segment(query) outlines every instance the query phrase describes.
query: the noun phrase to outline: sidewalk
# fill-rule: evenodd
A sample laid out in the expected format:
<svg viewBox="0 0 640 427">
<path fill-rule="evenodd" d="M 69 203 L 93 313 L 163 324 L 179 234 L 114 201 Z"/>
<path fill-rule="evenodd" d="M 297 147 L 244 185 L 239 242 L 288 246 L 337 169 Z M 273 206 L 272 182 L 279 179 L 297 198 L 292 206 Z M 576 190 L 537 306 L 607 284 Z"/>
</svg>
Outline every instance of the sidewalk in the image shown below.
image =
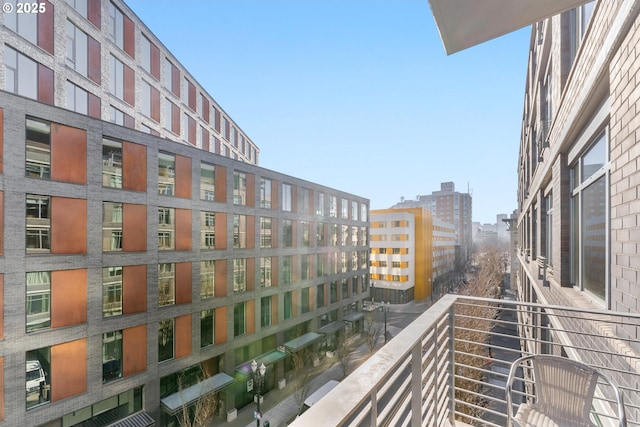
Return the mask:
<svg viewBox="0 0 640 427">
<path fill-rule="evenodd" d="M 290 383 L 283 390 L 273 389 L 263 396 L 263 400 L 261 404 L 262 420 L 261 427 L 265 421 L 269 421 L 271 427 L 285 427 L 288 421 L 295 417 L 298 409 L 294 392 L 294 388 Z M 323 361 L 318 367 L 312 368 L 311 376 L 312 378 L 308 396 L 330 380 L 343 380 L 342 369 L 336 358 L 325 357 Z M 224 418 L 216 417 L 210 426 L 239 427 L 253 427 L 257 425 L 253 415 L 256 410 L 256 404 L 249 404 L 238 410 L 237 418 L 231 422 L 227 422 Z M 382 338 L 378 343 L 374 352 L 370 352 L 368 347 L 364 340 L 360 338 L 352 355 L 349 373 L 355 370 L 384 344 Z M 423 313 L 430 305 L 430 300 L 424 301 L 414 301 L 404 304 L 391 304 L 388 312 L 414 314 Z"/>
</svg>

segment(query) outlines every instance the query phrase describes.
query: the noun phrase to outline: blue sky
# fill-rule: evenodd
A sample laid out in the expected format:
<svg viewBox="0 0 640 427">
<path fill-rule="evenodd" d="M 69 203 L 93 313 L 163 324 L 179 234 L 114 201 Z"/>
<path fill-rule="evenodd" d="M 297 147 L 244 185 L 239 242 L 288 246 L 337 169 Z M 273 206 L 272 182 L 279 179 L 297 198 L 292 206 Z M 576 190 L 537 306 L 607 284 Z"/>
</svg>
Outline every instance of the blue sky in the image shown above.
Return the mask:
<svg viewBox="0 0 640 427">
<path fill-rule="evenodd" d="M 403 198 L 410 199 L 439 190 L 441 182 L 454 181 L 457 191 L 473 193 L 473 221 L 495 223 L 495 214 L 512 212 L 517 206 L 517 161 L 528 50 L 529 28 L 446 57 L 427 0 L 214 0 L 202 1 L 128 0 L 128 5 L 260 148 L 260 166 L 371 199 L 371 209 L 387 208 Z"/>
</svg>

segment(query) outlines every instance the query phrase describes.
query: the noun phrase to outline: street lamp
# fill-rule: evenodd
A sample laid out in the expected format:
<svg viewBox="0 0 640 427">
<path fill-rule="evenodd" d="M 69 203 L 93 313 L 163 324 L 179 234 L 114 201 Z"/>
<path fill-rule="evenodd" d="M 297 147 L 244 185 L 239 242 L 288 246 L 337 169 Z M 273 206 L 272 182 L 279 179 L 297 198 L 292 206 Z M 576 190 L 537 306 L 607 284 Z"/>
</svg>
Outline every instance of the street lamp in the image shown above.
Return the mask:
<svg viewBox="0 0 640 427">
<path fill-rule="evenodd" d="M 251 364 L 251 369 L 253 373 L 255 384 L 256 382 L 256 402 L 257 406 L 256 417 L 256 426 L 260 427 L 260 421 L 261 417 L 260 408 L 260 402 L 261 398 L 260 393 L 266 370 L 264 363 L 262 363 L 259 368 L 257 363 L 254 359 Z"/>
</svg>

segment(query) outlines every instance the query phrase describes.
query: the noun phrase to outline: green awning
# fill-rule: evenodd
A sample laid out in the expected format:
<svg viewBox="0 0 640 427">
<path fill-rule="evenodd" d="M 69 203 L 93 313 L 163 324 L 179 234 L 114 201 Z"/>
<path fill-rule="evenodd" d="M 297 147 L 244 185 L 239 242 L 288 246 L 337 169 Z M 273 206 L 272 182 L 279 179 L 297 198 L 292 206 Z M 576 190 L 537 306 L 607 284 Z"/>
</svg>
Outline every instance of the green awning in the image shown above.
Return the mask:
<svg viewBox="0 0 640 427">
<path fill-rule="evenodd" d="M 268 366 L 284 358 L 286 354 L 284 351 L 274 350 L 263 354 L 255 358 L 257 364 L 259 367 L 262 363 L 263 365 Z M 252 360 L 248 361 L 239 366 L 238 365 L 235 370 L 246 376 L 250 375 L 252 374 L 251 367 Z"/>
<path fill-rule="evenodd" d="M 343 317 L 342 321 L 354 322 L 364 317 L 365 314 L 362 312 L 355 312 Z"/>
<path fill-rule="evenodd" d="M 173 416 L 182 409 L 184 403 L 187 407 L 195 403 L 197 399 L 208 394 L 219 390 L 235 381 L 232 377 L 224 373 L 218 373 L 198 383 L 165 397 L 161 399 L 161 405 L 165 412 Z"/>
<path fill-rule="evenodd" d="M 346 325 L 341 321 L 335 321 L 333 322 L 328 324 L 320 328 L 319 328 L 318 332 L 322 334 L 327 335 L 335 332 L 345 327 Z"/>
<path fill-rule="evenodd" d="M 284 343 L 285 347 L 294 352 L 295 352 L 309 345 L 321 337 L 321 335 L 313 332 L 309 332 L 297 338 Z"/>
</svg>

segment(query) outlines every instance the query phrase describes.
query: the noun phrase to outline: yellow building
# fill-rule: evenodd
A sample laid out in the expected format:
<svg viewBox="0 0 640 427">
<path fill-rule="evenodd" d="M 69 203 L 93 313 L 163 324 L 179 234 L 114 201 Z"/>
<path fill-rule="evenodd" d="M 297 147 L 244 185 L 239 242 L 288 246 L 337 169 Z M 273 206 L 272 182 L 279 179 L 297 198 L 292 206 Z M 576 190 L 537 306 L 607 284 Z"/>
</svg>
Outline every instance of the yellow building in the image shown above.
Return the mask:
<svg viewBox="0 0 640 427">
<path fill-rule="evenodd" d="M 402 304 L 414 299 L 421 300 L 431 297 L 432 286 L 436 277 L 452 270 L 455 258 L 455 227 L 435 218 L 429 210 L 422 208 L 402 208 L 398 209 L 372 210 L 370 225 L 370 246 L 371 250 L 370 263 L 371 295 L 374 300 Z"/>
</svg>

